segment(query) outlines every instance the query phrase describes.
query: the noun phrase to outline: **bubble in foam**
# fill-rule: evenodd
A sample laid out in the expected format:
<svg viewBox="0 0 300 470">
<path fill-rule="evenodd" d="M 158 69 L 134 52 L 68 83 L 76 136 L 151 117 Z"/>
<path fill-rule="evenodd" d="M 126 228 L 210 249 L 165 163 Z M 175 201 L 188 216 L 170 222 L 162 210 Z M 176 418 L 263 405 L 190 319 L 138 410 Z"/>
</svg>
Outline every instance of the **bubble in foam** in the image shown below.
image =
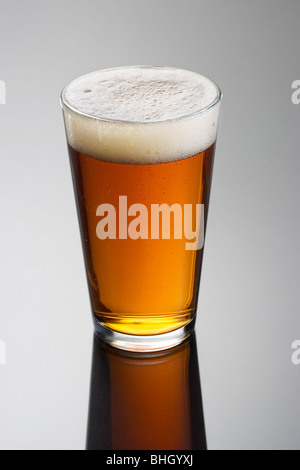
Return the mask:
<svg viewBox="0 0 300 470">
<path fill-rule="evenodd" d="M 216 137 L 220 92 L 217 86 L 208 79 L 195 73 L 184 70 L 160 67 L 126 67 L 103 70 L 78 78 L 64 89 L 62 97 L 67 133 L 70 145 L 81 152 L 96 158 L 125 163 L 159 163 L 188 157 L 206 149 L 215 141 Z"/>
</svg>

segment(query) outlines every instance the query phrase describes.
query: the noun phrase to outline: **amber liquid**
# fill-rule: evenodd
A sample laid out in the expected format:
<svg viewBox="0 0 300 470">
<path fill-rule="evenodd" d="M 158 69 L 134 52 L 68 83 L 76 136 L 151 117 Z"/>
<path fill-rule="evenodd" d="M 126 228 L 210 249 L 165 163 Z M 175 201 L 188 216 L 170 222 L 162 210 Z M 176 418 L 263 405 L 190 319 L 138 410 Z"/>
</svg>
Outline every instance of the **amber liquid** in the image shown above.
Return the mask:
<svg viewBox="0 0 300 470">
<path fill-rule="evenodd" d="M 96 319 L 99 323 L 116 331 L 129 334 L 146 335 L 166 333 L 186 325 L 194 316 L 196 310 L 203 251 L 186 251 L 186 239 L 151 239 L 150 234 L 148 239 L 110 239 L 100 240 L 95 232 L 100 219 L 96 214 L 98 206 L 102 204 L 111 204 L 116 208 L 117 234 L 119 230 L 119 196 L 127 196 L 128 207 L 137 203 L 145 205 L 150 215 L 152 204 L 180 204 L 182 208 L 186 204 L 204 204 L 206 220 L 207 215 L 214 153 L 214 146 L 192 157 L 172 162 L 149 165 L 139 165 L 107 162 L 87 156 L 69 148 L 86 266 L 93 312 Z M 171 220 L 171 234 L 174 221 Z"/>
</svg>

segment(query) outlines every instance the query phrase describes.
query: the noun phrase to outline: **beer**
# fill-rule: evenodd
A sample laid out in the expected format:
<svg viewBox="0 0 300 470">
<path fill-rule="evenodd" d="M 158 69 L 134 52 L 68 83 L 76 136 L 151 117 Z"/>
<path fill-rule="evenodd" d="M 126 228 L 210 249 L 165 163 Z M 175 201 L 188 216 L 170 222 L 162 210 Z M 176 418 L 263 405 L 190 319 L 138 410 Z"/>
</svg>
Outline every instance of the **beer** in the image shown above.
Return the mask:
<svg viewBox="0 0 300 470">
<path fill-rule="evenodd" d="M 175 69 L 140 67 L 128 67 L 96 72 L 71 83 L 62 94 L 70 158 L 77 203 L 89 287 L 96 330 L 103 327 L 120 334 L 138 337 L 161 335 L 180 330 L 190 324 L 195 319 L 203 249 L 196 246 L 199 223 L 196 208 L 201 207 L 204 226 L 207 216 L 217 128 L 219 92 L 216 86 L 202 76 Z"/>
<path fill-rule="evenodd" d="M 207 205 L 214 149 L 211 147 L 204 152 L 192 157 L 167 164 L 145 165 L 131 165 L 107 162 L 89 157 L 70 148 L 70 153 L 83 232 L 83 236 L 93 309 L 96 318 L 105 325 L 123 333 L 148 335 L 167 332 L 183 326 L 194 316 L 196 306 L 202 251 L 187 251 L 184 245 L 186 240 L 116 239 L 99 241 L 96 232 L 98 218 L 95 213 L 100 202 L 107 202 L 117 207 L 119 195 L 127 194 L 128 206 L 140 200 L 148 209 L 152 203 L 162 204 L 166 203 L 170 205 L 178 202 L 182 204 L 203 202 Z"/>
</svg>

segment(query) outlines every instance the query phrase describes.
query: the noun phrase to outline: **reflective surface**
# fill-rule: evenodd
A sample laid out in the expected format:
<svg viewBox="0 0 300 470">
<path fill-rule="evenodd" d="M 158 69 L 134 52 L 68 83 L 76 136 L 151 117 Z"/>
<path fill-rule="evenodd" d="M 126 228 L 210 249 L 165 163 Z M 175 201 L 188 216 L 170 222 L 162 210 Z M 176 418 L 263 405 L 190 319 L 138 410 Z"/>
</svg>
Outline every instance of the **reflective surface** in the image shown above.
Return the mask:
<svg viewBox="0 0 300 470">
<path fill-rule="evenodd" d="M 166 352 L 146 354 L 129 353 L 112 348 L 94 337 L 88 429 L 87 434 L 87 450 L 206 450 L 206 441 L 198 363 L 195 332 L 186 342 Z"/>
</svg>

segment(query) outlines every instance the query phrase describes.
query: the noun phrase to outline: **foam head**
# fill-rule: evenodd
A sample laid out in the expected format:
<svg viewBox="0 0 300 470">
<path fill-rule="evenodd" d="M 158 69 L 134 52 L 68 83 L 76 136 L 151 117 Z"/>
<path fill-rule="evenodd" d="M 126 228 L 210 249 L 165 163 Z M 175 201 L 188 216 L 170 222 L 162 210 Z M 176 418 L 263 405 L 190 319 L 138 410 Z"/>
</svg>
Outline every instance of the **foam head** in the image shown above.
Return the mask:
<svg viewBox="0 0 300 470">
<path fill-rule="evenodd" d="M 202 152 L 214 143 L 217 133 L 219 109 L 221 94 L 217 86 L 208 79 L 198 74 L 184 70 L 171 68 L 139 66 L 101 70 L 76 79 L 63 90 L 61 99 L 64 112 L 67 135 L 69 143 L 74 149 L 89 156 L 111 162 L 138 164 L 153 164 L 183 159 Z"/>
</svg>

